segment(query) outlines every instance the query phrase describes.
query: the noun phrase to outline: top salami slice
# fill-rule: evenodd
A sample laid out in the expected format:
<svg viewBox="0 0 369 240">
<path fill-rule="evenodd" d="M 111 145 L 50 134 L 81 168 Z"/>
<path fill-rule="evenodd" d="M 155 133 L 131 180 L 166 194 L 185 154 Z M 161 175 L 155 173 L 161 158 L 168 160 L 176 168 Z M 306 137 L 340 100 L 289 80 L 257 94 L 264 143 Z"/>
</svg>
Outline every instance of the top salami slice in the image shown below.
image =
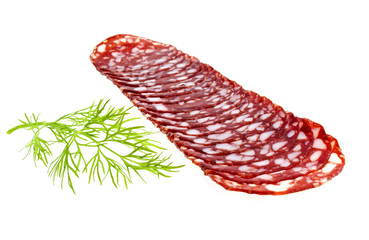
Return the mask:
<svg viewBox="0 0 369 240">
<path fill-rule="evenodd" d="M 96 69 L 114 83 L 148 119 L 152 121 L 192 162 L 200 167 L 206 175 L 226 189 L 257 194 L 281 195 L 304 190 L 322 185 L 342 171 L 345 160 L 336 139 L 326 133 L 322 126 L 310 120 L 296 117 L 268 99 L 245 89 L 235 82 L 228 79 L 208 65 L 201 62 L 196 58 L 182 52 L 172 46 L 132 35 L 123 34 L 108 38 L 96 46 L 90 58 Z"/>
</svg>

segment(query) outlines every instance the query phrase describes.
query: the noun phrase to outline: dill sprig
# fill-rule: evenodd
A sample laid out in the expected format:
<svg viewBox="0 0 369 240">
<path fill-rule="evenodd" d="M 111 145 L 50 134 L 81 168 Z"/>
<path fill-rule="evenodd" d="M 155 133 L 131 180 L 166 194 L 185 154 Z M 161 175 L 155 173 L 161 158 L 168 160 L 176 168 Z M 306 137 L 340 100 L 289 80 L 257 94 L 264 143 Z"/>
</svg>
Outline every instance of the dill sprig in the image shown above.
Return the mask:
<svg viewBox="0 0 369 240">
<path fill-rule="evenodd" d="M 146 131 L 144 126 L 128 126 L 126 123 L 139 118 L 127 118 L 129 108 L 115 108 L 107 105 L 109 101 L 100 100 L 97 104 L 93 104 L 89 107 L 67 114 L 52 122 L 39 121 L 39 117 L 34 114 L 25 115 L 25 120 L 19 120 L 21 124 L 7 131 L 8 135 L 19 129 L 31 130 L 33 134 L 32 140 L 23 147 L 28 150 L 26 156 L 32 155 L 36 166 L 39 160 L 48 168 L 48 173 L 54 183 L 57 178 L 61 178 L 61 188 L 65 180 L 75 194 L 75 190 L 72 181 L 73 176 L 78 178 L 81 173 L 88 173 L 89 183 L 96 180 L 101 184 L 109 177 L 116 188 L 119 186 L 120 179 L 123 179 L 125 187 L 128 188 L 128 183 L 132 183 L 132 172 L 145 181 L 139 172 L 148 171 L 158 176 L 169 177 L 167 173 L 176 171 L 184 165 L 174 166 L 168 160 L 171 156 L 162 156 L 164 148 L 159 146 L 158 142 L 147 138 L 152 132 Z M 63 148 L 60 154 L 50 162 L 49 158 L 52 154 L 50 147 L 54 144 L 62 144 Z M 46 140 L 39 135 L 43 129 L 47 129 L 51 132 L 52 140 Z M 91 149 L 94 151 L 85 151 Z"/>
</svg>

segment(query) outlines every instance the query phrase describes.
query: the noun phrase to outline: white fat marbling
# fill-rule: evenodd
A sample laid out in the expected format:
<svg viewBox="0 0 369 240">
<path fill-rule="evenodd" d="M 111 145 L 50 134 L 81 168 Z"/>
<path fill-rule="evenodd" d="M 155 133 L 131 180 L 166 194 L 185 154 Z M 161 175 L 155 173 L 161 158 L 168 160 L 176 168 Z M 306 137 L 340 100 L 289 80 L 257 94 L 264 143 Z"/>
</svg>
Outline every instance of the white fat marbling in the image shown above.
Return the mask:
<svg viewBox="0 0 369 240">
<path fill-rule="evenodd" d="M 186 61 L 185 63 L 180 63 L 175 66 L 178 68 L 182 68 L 186 66 L 187 65 Z"/>
<path fill-rule="evenodd" d="M 313 144 L 313 148 L 321 149 L 325 150 L 323 149 L 327 149 L 327 147 L 325 143 L 320 139 L 315 139 Z"/>
<path fill-rule="evenodd" d="M 191 111 L 190 114 L 191 115 L 196 115 L 200 113 L 200 111 L 198 110 L 193 110 L 195 111 Z"/>
<path fill-rule="evenodd" d="M 250 131 L 254 130 L 262 124 L 262 122 L 256 122 L 258 123 L 254 123 L 249 126 L 248 130 Z"/>
<path fill-rule="evenodd" d="M 195 139 L 194 142 L 196 143 L 203 144 L 207 142 L 207 139 L 203 138 L 197 138 L 199 139 Z"/>
<path fill-rule="evenodd" d="M 310 170 L 317 170 L 317 162 L 308 162 L 305 166 Z"/>
<path fill-rule="evenodd" d="M 207 137 L 210 139 L 223 140 L 228 138 L 232 136 L 232 133 L 228 131 L 229 132 L 227 132 L 220 134 L 212 134 Z"/>
<path fill-rule="evenodd" d="M 225 96 L 227 92 L 227 90 L 225 89 L 223 89 L 219 91 L 219 93 L 221 96 Z"/>
<path fill-rule="evenodd" d="M 290 161 L 286 160 L 280 164 L 278 164 L 282 167 L 287 167 L 291 164 Z"/>
<path fill-rule="evenodd" d="M 264 120 L 267 119 L 270 115 L 271 117 L 271 113 L 266 113 L 268 114 L 263 114 L 260 118 L 262 119 L 260 120 Z"/>
<path fill-rule="evenodd" d="M 216 146 L 215 147 L 219 149 L 231 151 L 238 149 L 240 146 L 233 144 L 223 143 L 219 143 L 221 144 L 216 144 Z"/>
<path fill-rule="evenodd" d="M 202 151 L 208 154 L 217 154 L 218 152 L 219 151 L 215 151 L 211 148 L 204 148 Z"/>
<path fill-rule="evenodd" d="M 282 121 L 278 121 L 274 123 L 273 126 L 275 129 L 280 127 L 283 123 Z"/>
<path fill-rule="evenodd" d="M 155 51 L 154 49 L 146 49 L 145 52 L 147 53 L 151 53 Z"/>
<path fill-rule="evenodd" d="M 105 52 L 106 46 L 106 44 L 100 44 L 102 45 L 98 46 L 97 51 L 101 53 Z"/>
<path fill-rule="evenodd" d="M 307 138 L 304 132 L 300 132 L 298 136 L 297 137 L 298 140 L 303 140 L 307 139 Z"/>
<path fill-rule="evenodd" d="M 242 121 L 248 117 L 247 115 L 244 115 L 240 116 L 236 118 L 236 122 L 238 123 Z"/>
<path fill-rule="evenodd" d="M 148 97 L 150 98 L 146 98 L 146 100 L 152 102 L 161 101 L 161 98 L 157 97 Z"/>
<path fill-rule="evenodd" d="M 204 117 L 206 118 L 201 118 L 197 120 L 200 124 L 201 123 L 208 121 L 206 120 L 209 120 L 209 117 Z"/>
<path fill-rule="evenodd" d="M 237 131 L 238 131 L 242 132 L 248 128 L 248 125 L 244 125 L 246 126 L 243 126 L 237 129 Z"/>
<path fill-rule="evenodd" d="M 287 144 L 287 141 L 284 141 L 275 143 L 272 145 L 272 149 L 275 151 L 279 150 L 279 149 Z"/>
<path fill-rule="evenodd" d="M 261 161 L 252 163 L 253 165 L 260 166 L 265 166 L 269 164 L 271 162 L 268 160 L 265 160 Z"/>
<path fill-rule="evenodd" d="M 313 135 L 313 137 L 316 138 L 318 137 L 320 130 L 320 128 L 314 128 L 312 129 Z"/>
<path fill-rule="evenodd" d="M 231 114 L 235 115 L 233 114 L 237 114 L 241 111 L 238 109 L 234 110 L 233 111 L 232 109 Z"/>
<path fill-rule="evenodd" d="M 240 145 L 244 142 L 242 140 L 238 140 L 231 143 L 235 144 Z"/>
<path fill-rule="evenodd" d="M 136 91 L 143 91 L 148 89 L 145 87 L 138 87 L 133 89 Z"/>
<path fill-rule="evenodd" d="M 153 104 L 153 106 L 158 110 L 160 110 L 165 111 L 169 109 L 165 106 L 166 105 L 161 104 Z"/>
<path fill-rule="evenodd" d="M 268 153 L 270 151 L 267 149 L 263 149 L 260 151 L 261 152 L 259 153 L 264 155 Z"/>
<path fill-rule="evenodd" d="M 170 68 L 174 65 L 170 63 L 167 63 L 165 64 L 159 68 L 160 70 L 165 69 L 166 69 Z"/>
<path fill-rule="evenodd" d="M 191 135 L 197 135 L 201 134 L 198 130 L 194 129 L 191 129 L 185 132 L 188 134 Z"/>
<path fill-rule="evenodd" d="M 275 164 L 279 165 L 286 161 L 286 160 L 282 158 L 277 158 L 279 159 L 275 159 L 274 162 Z"/>
<path fill-rule="evenodd" d="M 288 158 L 291 160 L 295 158 L 301 154 L 301 152 L 299 151 L 295 152 L 293 152 L 288 154 Z"/>
<path fill-rule="evenodd" d="M 248 140 L 252 141 L 256 141 L 258 139 L 259 135 L 260 134 L 256 134 L 254 135 L 253 135 L 247 138 Z"/>
<path fill-rule="evenodd" d="M 272 180 L 273 178 L 273 176 L 272 175 L 264 174 L 262 175 L 261 175 L 257 177 L 258 179 L 267 180 Z"/>
<path fill-rule="evenodd" d="M 241 161 L 242 159 L 242 155 L 237 154 L 233 153 L 226 156 L 227 161 L 228 160 L 235 161 Z"/>
<path fill-rule="evenodd" d="M 293 151 L 300 151 L 301 149 L 301 144 L 296 145 L 293 149 Z"/>
<path fill-rule="evenodd" d="M 337 154 L 332 154 L 329 159 L 329 163 L 330 162 L 338 164 L 342 164 L 343 163 L 342 159 L 337 156 Z"/>
<path fill-rule="evenodd" d="M 251 156 L 255 155 L 255 151 L 253 150 L 247 150 L 247 151 L 240 153 L 243 155 Z"/>
<path fill-rule="evenodd" d="M 213 124 L 215 125 L 211 125 L 207 126 L 207 129 L 210 131 L 214 131 L 218 129 L 223 125 L 219 124 Z"/>
<path fill-rule="evenodd" d="M 254 172 L 255 170 L 256 169 L 247 165 L 243 165 L 239 167 L 239 170 L 243 172 Z"/>
<path fill-rule="evenodd" d="M 280 182 L 278 185 L 274 184 L 269 184 L 265 186 L 267 189 L 275 192 L 280 192 L 288 190 L 291 186 L 293 182 L 293 180 L 287 180 Z"/>
<path fill-rule="evenodd" d="M 293 136 L 294 136 L 295 132 L 296 131 L 292 130 L 288 132 L 287 137 L 290 138 Z"/>
<path fill-rule="evenodd" d="M 328 162 L 322 169 L 323 174 L 324 173 L 328 173 L 332 171 L 336 166 L 336 164 Z"/>
<path fill-rule="evenodd" d="M 313 161 L 314 161 L 318 160 L 322 153 L 321 151 L 317 151 L 315 152 L 310 156 L 310 160 Z"/>
<path fill-rule="evenodd" d="M 290 165 L 290 161 L 286 160 L 288 159 L 279 158 L 275 160 L 274 159 L 274 163 L 283 167 L 288 167 Z"/>
<path fill-rule="evenodd" d="M 275 131 L 274 130 L 272 131 L 265 132 L 260 135 L 260 140 L 263 141 L 267 139 L 271 136 L 272 136 Z"/>
<path fill-rule="evenodd" d="M 193 73 L 197 71 L 197 69 L 193 69 L 195 68 L 188 70 L 187 73 Z"/>
</svg>

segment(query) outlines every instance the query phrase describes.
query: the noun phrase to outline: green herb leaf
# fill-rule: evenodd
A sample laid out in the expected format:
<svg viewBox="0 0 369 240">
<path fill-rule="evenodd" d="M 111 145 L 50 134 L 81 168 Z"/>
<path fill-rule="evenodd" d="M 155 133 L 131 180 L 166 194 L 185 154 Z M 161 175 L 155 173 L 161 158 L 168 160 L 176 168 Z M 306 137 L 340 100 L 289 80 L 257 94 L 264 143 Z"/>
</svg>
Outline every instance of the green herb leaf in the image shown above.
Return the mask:
<svg viewBox="0 0 369 240">
<path fill-rule="evenodd" d="M 160 177 L 169 177 L 168 173 L 178 171 L 183 165 L 173 167 L 172 162 L 168 162 L 170 156 L 163 156 L 163 152 L 157 152 L 166 149 L 159 146 L 157 142 L 147 138 L 153 133 L 145 130 L 144 126 L 127 126 L 128 122 L 136 120 L 138 118 L 127 118 L 129 109 L 107 106 L 109 101 L 100 100 L 97 104 L 93 104 L 89 107 L 65 115 L 53 122 L 40 122 L 35 114 L 25 115 L 25 120 L 18 120 L 22 123 L 6 132 L 10 134 L 19 129 L 31 130 L 34 135 L 32 140 L 23 147 L 28 149 L 26 157 L 32 154 L 35 164 L 40 160 L 48 169 L 48 173 L 54 183 L 57 178 L 61 179 L 61 187 L 63 187 L 63 182 L 67 180 L 68 185 L 75 194 L 72 178 L 78 177 L 85 172 L 89 177 L 89 182 L 96 181 L 101 184 L 109 177 L 115 187 L 119 187 L 121 178 L 123 178 L 125 187 L 128 188 L 128 183 L 132 183 L 132 172 L 145 181 L 139 172 L 145 171 L 150 172 Z M 60 143 L 65 147 L 56 158 L 50 162 L 48 158 L 52 156 L 51 145 Z M 47 129 L 52 133 L 53 139 L 47 140 L 40 137 L 41 131 Z M 90 155 L 91 149 L 95 150 L 94 154 Z"/>
</svg>

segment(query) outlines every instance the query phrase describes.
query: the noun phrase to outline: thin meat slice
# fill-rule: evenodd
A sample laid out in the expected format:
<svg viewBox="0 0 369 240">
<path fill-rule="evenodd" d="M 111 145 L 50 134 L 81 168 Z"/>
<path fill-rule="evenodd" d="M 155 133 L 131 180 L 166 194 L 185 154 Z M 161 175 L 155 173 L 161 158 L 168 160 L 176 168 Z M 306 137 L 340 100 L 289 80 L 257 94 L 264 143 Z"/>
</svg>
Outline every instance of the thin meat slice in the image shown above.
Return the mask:
<svg viewBox="0 0 369 240">
<path fill-rule="evenodd" d="M 240 87 L 234 90 L 230 89 L 225 90 L 221 88 L 224 86 L 222 81 L 213 81 L 217 79 L 216 75 L 210 74 L 203 75 L 192 77 L 192 84 L 184 83 L 180 80 L 175 84 L 160 85 L 160 92 L 166 92 L 170 97 L 163 96 L 157 97 L 151 89 L 151 96 L 144 101 L 135 96 L 130 96 L 133 102 L 136 106 L 156 114 L 158 112 L 166 112 L 170 113 L 177 112 L 179 113 L 194 110 L 206 108 L 205 105 L 210 105 L 214 107 L 224 101 L 240 92 Z M 209 93 L 198 98 L 193 98 L 196 92 L 203 93 L 203 88 L 206 88 Z M 147 93 L 148 89 L 146 87 L 137 89 L 142 91 L 142 93 Z M 164 108 L 157 109 L 156 106 L 163 106 L 167 106 Z M 123 91 L 127 91 L 127 87 L 122 87 Z M 186 94 L 182 94 L 185 90 Z M 150 104 L 147 104 L 149 100 Z M 177 100 L 181 99 L 181 101 Z"/>
<path fill-rule="evenodd" d="M 213 70 L 210 66 L 206 66 L 202 65 L 199 61 L 194 61 L 190 58 L 185 60 L 188 62 L 179 69 L 176 67 L 177 65 L 165 63 L 159 67 L 160 71 L 159 72 L 145 73 L 144 75 L 138 76 L 122 75 L 118 76 L 114 74 L 107 73 L 106 75 L 110 77 L 115 81 L 122 85 L 134 87 L 141 87 L 145 86 L 147 87 L 157 85 L 164 85 L 170 83 L 176 83 L 179 77 L 181 81 L 187 79 L 191 79 L 192 77 L 202 73 L 207 70 Z M 179 64 L 184 64 L 183 62 Z"/>
<path fill-rule="evenodd" d="M 198 79 L 201 82 L 192 88 L 188 88 L 185 86 L 171 88 L 171 86 L 159 85 L 155 86 L 156 91 L 151 91 L 146 88 L 142 87 L 141 89 L 130 89 L 120 84 L 115 82 L 122 91 L 123 92 L 128 94 L 133 99 L 140 96 L 145 98 L 152 97 L 152 98 L 157 97 L 164 98 L 176 96 L 186 95 L 192 93 L 197 90 L 198 96 L 202 96 L 201 93 L 204 95 L 208 95 L 212 93 L 211 91 L 204 92 L 200 90 L 207 89 L 215 88 L 218 84 L 222 84 L 220 79 L 213 75 L 208 75 L 200 74 L 195 77 L 194 81 Z M 202 81 L 206 79 L 208 81 Z"/>
<path fill-rule="evenodd" d="M 154 118 L 160 118 L 165 117 L 167 121 L 168 120 L 181 121 L 186 121 L 204 118 L 207 117 L 211 117 L 215 115 L 219 115 L 224 113 L 227 109 L 233 106 L 238 106 L 242 104 L 243 103 L 242 99 L 238 99 L 234 101 L 230 100 L 226 101 L 218 105 L 220 107 L 216 108 L 212 108 L 212 111 L 208 108 L 198 110 L 194 110 L 183 112 L 175 113 L 177 112 L 171 113 L 164 113 L 156 111 L 153 111 L 138 107 L 143 113 Z M 167 108 L 166 105 L 165 108 Z"/>
<path fill-rule="evenodd" d="M 128 77 L 120 76 L 118 77 L 113 74 L 107 74 L 110 80 L 112 80 L 117 85 L 128 90 L 135 90 L 135 88 L 147 88 L 148 90 L 152 89 L 155 93 L 155 86 L 160 86 L 164 87 L 169 84 L 178 84 L 178 82 L 189 85 L 194 84 L 193 77 L 201 74 L 205 71 L 210 71 L 214 70 L 210 68 L 206 68 L 198 61 L 190 62 L 189 66 L 187 66 L 181 70 L 179 72 L 164 76 L 160 76 L 154 75 L 153 78 L 143 77 Z"/>
<path fill-rule="evenodd" d="M 321 185 L 342 171 L 345 161 L 337 142 L 332 136 L 326 134 L 322 126 L 307 119 L 299 118 L 269 100 L 251 91 L 245 90 L 235 82 L 228 79 L 208 65 L 201 62 L 196 58 L 182 52 L 171 46 L 140 37 L 122 34 L 111 37 L 97 45 L 90 57 L 97 70 L 110 79 L 154 125 L 158 127 L 191 161 L 202 169 L 206 175 L 226 189 L 250 193 L 279 195 L 300 191 Z"/>
<path fill-rule="evenodd" d="M 175 142 L 185 154 L 186 156 L 203 169 L 210 169 L 235 174 L 239 174 L 244 177 L 253 177 L 259 174 L 268 173 L 279 170 L 291 168 L 301 163 L 307 155 L 309 149 L 301 147 L 313 141 L 312 134 L 306 133 L 306 135 L 312 135 L 305 139 L 288 138 L 280 139 L 266 143 L 262 143 L 254 145 L 247 142 L 237 141 L 225 143 L 224 142 L 216 144 L 215 148 L 203 147 L 202 149 L 199 143 L 196 147 L 195 144 L 184 146 L 182 141 Z"/>
<path fill-rule="evenodd" d="M 226 189 L 233 191 L 240 191 L 248 193 L 256 193 L 262 195 L 280 195 L 287 194 L 304 190 L 317 187 L 325 183 L 331 179 L 339 174 L 342 170 L 345 164 L 344 155 L 343 155 L 336 139 L 335 139 L 329 135 L 331 146 L 331 151 L 326 162 L 321 168 L 307 174 L 294 178 L 273 183 L 253 184 L 255 183 L 239 183 L 239 182 L 227 179 L 219 175 L 211 173 L 207 174 L 210 178 Z"/>
<path fill-rule="evenodd" d="M 188 113 L 190 116 L 197 115 L 198 111 L 206 109 L 212 108 L 216 109 L 228 104 L 230 105 L 234 103 L 241 98 L 241 88 L 237 89 L 239 90 L 233 91 L 219 91 L 213 94 L 200 99 L 192 99 L 184 101 L 178 103 L 160 104 L 150 104 L 150 105 L 143 103 L 135 103 L 136 106 L 143 109 L 143 112 L 158 113 L 167 113 L 171 114 L 176 113 L 182 114 L 183 113 Z M 164 107 L 158 109 L 157 106 L 166 106 Z"/>
<path fill-rule="evenodd" d="M 222 158 L 218 155 L 213 155 L 213 161 L 210 165 L 209 162 L 210 156 L 205 157 L 198 154 L 194 162 L 206 170 L 213 170 L 217 172 L 228 173 L 241 176 L 242 178 L 251 178 L 264 174 L 274 173 L 284 175 L 279 177 L 290 177 L 292 173 L 280 172 L 282 170 L 287 170 L 296 167 L 293 174 L 304 174 L 317 169 L 324 165 L 327 155 L 330 151 L 330 138 L 328 138 L 323 129 L 320 129 L 320 133 L 317 135 L 315 130 L 320 128 L 316 126 L 312 129 L 315 131 L 305 132 L 307 138 L 298 138 L 290 143 L 286 143 L 286 141 L 279 141 L 268 146 L 269 152 L 264 147 L 257 149 L 250 150 L 236 154 L 232 153 Z M 304 148 L 307 144 L 312 144 L 312 148 Z M 228 162 L 217 160 L 226 158 Z M 303 126 L 302 130 L 310 130 Z M 277 179 L 269 177 L 270 178 L 265 180 L 272 180 Z M 244 181 L 249 182 L 249 180 L 247 179 Z"/>
<path fill-rule="evenodd" d="M 297 137 L 281 135 L 282 136 L 277 135 L 269 137 L 268 141 L 261 141 L 255 142 L 253 136 L 257 135 L 253 129 L 250 133 L 246 133 L 238 137 L 234 138 L 231 131 L 220 134 L 212 134 L 208 136 L 201 136 L 201 138 L 195 138 L 192 142 L 179 139 L 175 139 L 174 141 L 178 147 L 185 149 L 186 147 L 186 154 L 190 155 L 197 158 L 204 158 L 204 161 L 209 162 L 221 161 L 227 164 L 233 165 L 236 164 L 241 164 L 245 161 L 248 162 L 252 159 L 257 160 L 256 156 L 262 156 L 262 160 L 266 157 L 270 157 L 276 154 L 276 151 L 284 150 L 288 151 L 296 145 L 300 141 L 296 140 Z M 208 139 L 212 140 L 212 144 L 207 144 Z"/>
<path fill-rule="evenodd" d="M 158 114 L 158 113 L 152 111 L 144 112 L 145 116 L 153 118 L 157 122 L 164 126 L 169 127 L 173 127 L 174 129 L 183 122 L 185 118 L 186 126 L 190 126 L 193 128 L 214 124 L 231 119 L 240 115 L 238 109 L 242 109 L 247 107 L 248 103 L 248 99 L 243 98 L 236 101 L 229 105 L 228 104 L 226 108 L 222 108 L 225 103 L 221 105 L 219 104 L 217 109 L 210 109 L 202 108 L 198 111 L 184 112 L 183 111 L 177 114 L 169 113 Z M 189 128 L 186 128 L 185 131 L 189 130 Z"/>
<path fill-rule="evenodd" d="M 257 106 L 253 109 L 251 108 L 247 108 L 240 114 L 230 119 L 228 119 L 215 123 L 213 122 L 201 124 L 196 124 L 196 128 L 202 135 L 195 135 L 187 134 L 186 130 L 182 131 L 179 130 L 168 137 L 199 143 L 200 143 L 206 146 L 213 145 L 220 141 L 227 140 L 227 142 L 240 140 L 246 138 L 246 134 L 251 140 L 253 139 L 257 140 L 256 134 L 260 134 L 259 140 L 264 140 L 277 138 L 284 133 L 282 129 L 294 123 L 290 122 L 296 119 L 291 113 L 287 114 L 283 111 L 277 110 L 274 112 L 266 112 L 262 104 Z M 294 135 L 293 125 L 292 127 L 288 129 L 290 138 Z M 253 134 L 251 138 L 249 135 Z"/>
</svg>

